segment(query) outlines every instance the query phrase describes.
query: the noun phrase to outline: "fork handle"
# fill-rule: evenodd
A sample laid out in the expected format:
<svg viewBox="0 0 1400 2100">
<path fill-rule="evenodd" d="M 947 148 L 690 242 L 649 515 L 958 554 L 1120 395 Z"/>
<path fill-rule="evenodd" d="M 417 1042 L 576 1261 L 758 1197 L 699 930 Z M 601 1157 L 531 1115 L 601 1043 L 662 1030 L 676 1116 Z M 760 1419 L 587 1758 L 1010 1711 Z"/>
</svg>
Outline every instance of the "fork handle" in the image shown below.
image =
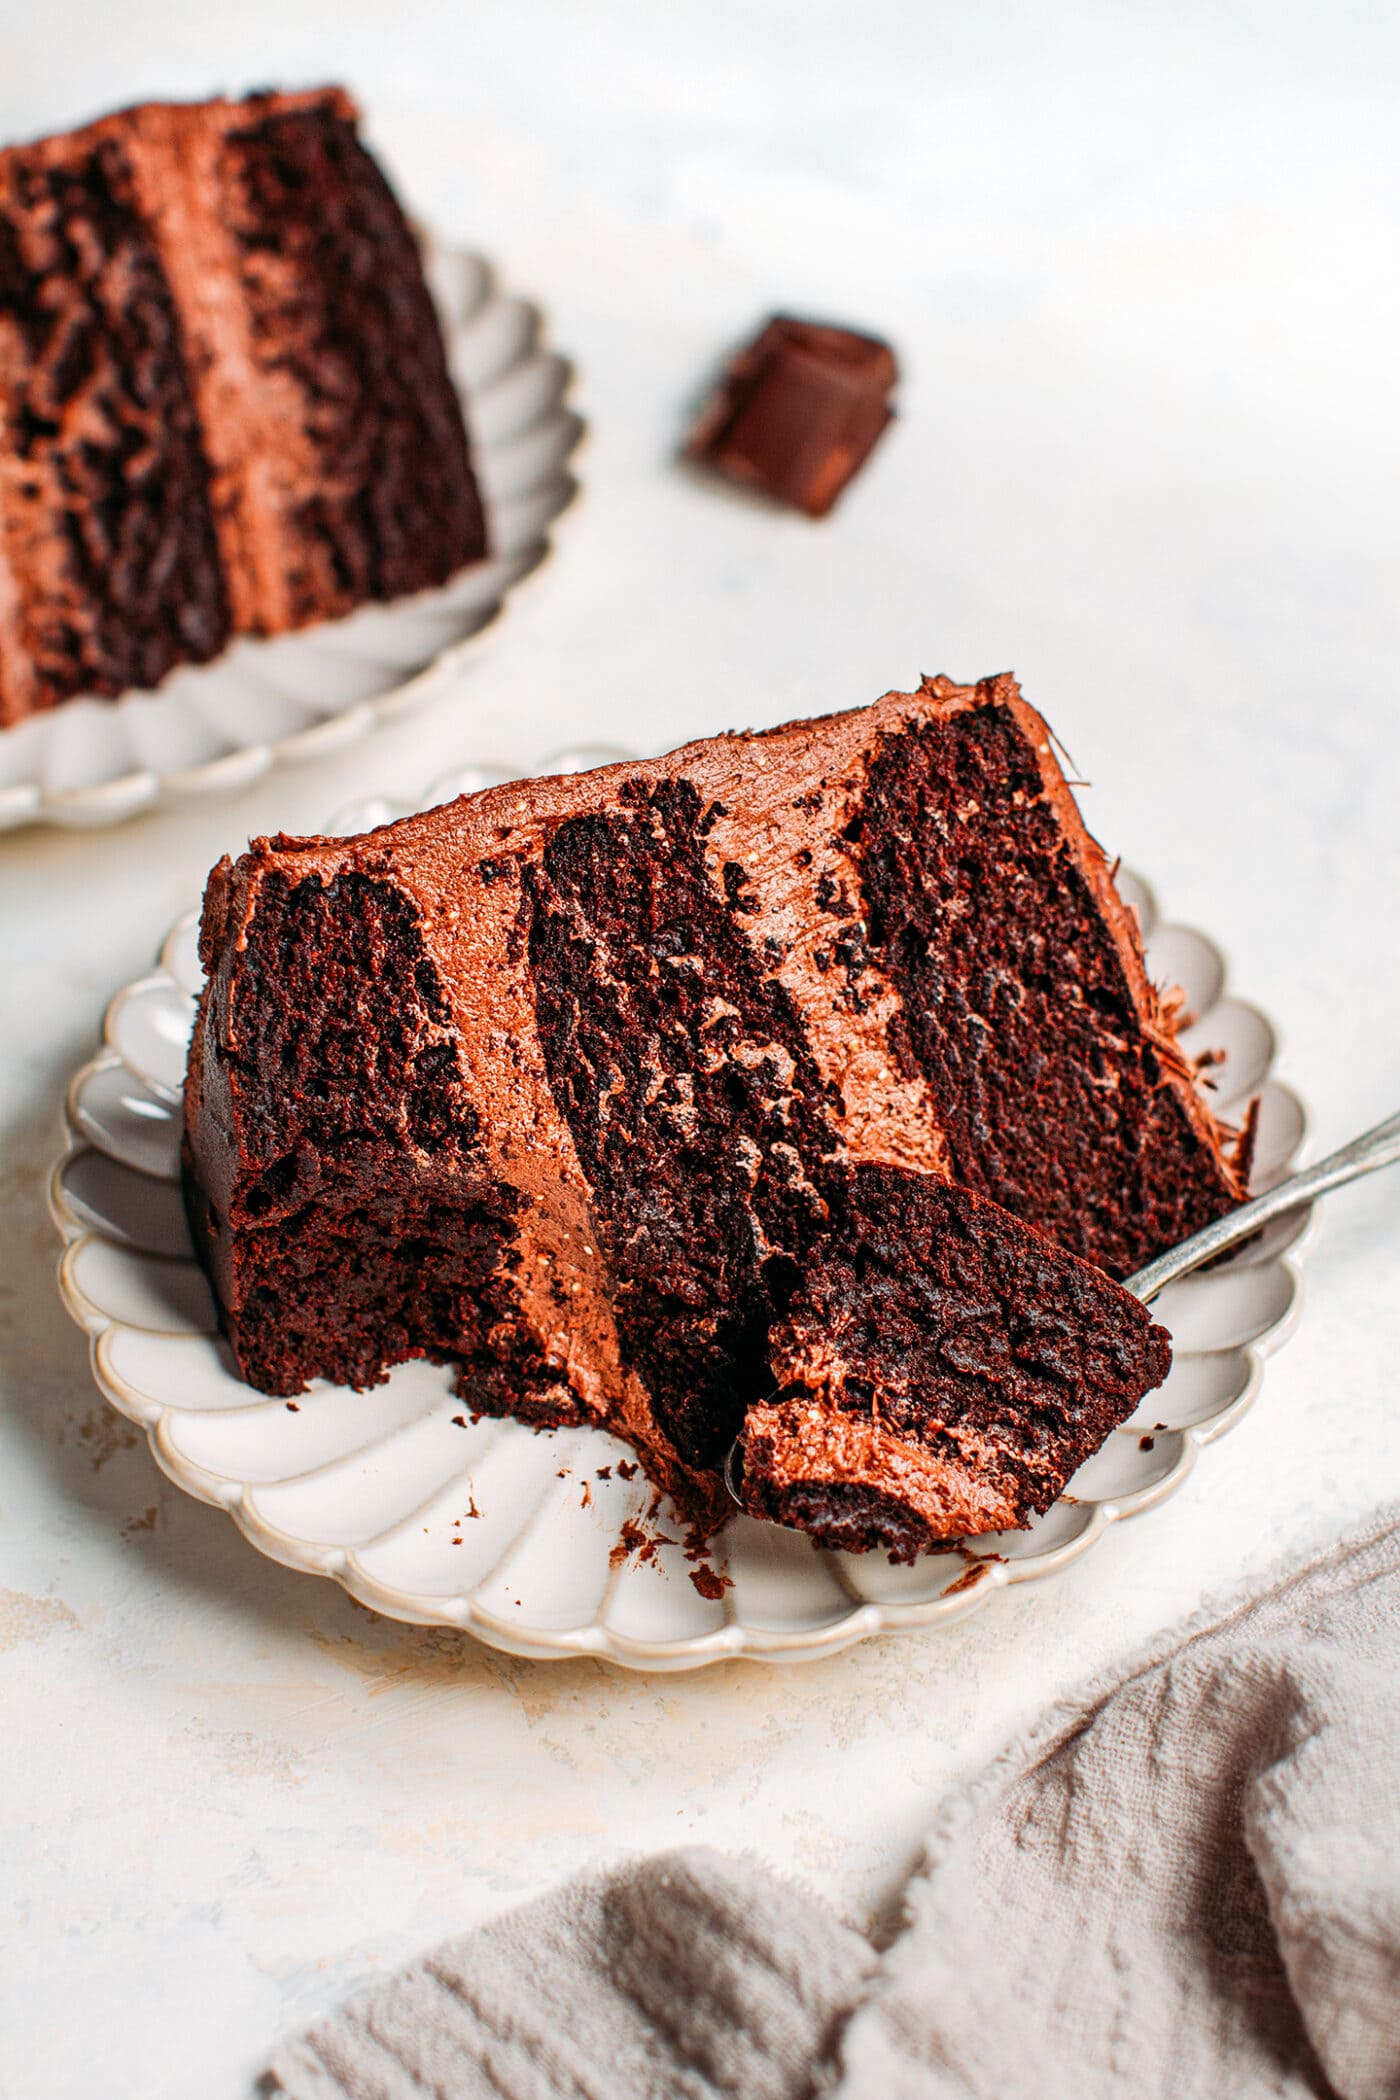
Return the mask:
<svg viewBox="0 0 1400 2100">
<path fill-rule="evenodd" d="M 1162 1289 L 1249 1237 L 1279 1217 L 1305 1205 L 1323 1193 L 1400 1160 L 1400 1117 L 1399 1113 L 1341 1147 L 1316 1164 L 1297 1173 L 1168 1250 L 1127 1280 L 1125 1287 L 1148 1304 Z"/>
</svg>

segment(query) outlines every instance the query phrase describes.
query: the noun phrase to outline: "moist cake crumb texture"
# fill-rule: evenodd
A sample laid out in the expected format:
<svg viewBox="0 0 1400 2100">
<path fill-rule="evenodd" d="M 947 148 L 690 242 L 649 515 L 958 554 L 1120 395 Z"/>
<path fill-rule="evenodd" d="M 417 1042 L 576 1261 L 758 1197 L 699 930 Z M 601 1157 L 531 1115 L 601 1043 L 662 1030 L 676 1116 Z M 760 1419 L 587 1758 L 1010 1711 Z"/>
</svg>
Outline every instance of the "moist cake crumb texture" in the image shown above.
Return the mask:
<svg viewBox="0 0 1400 2100">
<path fill-rule="evenodd" d="M 1167 1371 L 1167 1338 L 1114 1280 L 1241 1197 L 1242 1170 L 1178 1049 L 1101 853 L 1085 832 L 1041 720 L 1005 677 L 966 688 L 938 679 L 845 715 L 691 745 L 662 759 L 493 789 L 354 840 L 263 840 L 211 877 L 202 936 L 207 973 L 186 1090 L 186 1192 L 240 1371 L 261 1390 L 294 1395 L 314 1376 L 362 1386 L 413 1355 L 449 1360 L 472 1411 L 613 1427 L 703 1532 L 724 1516 L 723 1457 L 739 1438 L 747 1506 L 852 1551 L 880 1545 L 905 1558 L 946 1540 L 1025 1525 Z"/>
<path fill-rule="evenodd" d="M 623 788 L 619 813 L 573 818 L 555 831 L 530 882 L 530 957 L 545 1065 L 590 1187 L 623 1350 L 647 1389 L 659 1423 L 687 1465 L 719 1465 L 747 1406 L 766 1384 L 765 1337 L 829 1211 L 819 1183 L 833 1139 L 823 1114 L 826 1090 L 806 1051 L 793 1003 L 744 938 L 736 906 L 710 883 L 704 857 L 705 816 L 695 786 L 684 780 L 648 790 Z"/>
<path fill-rule="evenodd" d="M 1144 1030 L 1136 975 L 1043 785 L 1038 757 L 1006 706 L 989 705 L 966 717 L 930 721 L 887 741 L 873 763 L 858 822 L 870 945 L 901 995 L 894 1047 L 902 1060 L 925 1076 L 936 1100 L 954 1177 L 1121 1277 L 1219 1214 L 1216 1176 L 1191 1170 L 1195 1154 L 1214 1150 L 1215 1134 L 1195 1113 L 1195 1094 L 1163 1083 L 1167 1066 L 1178 1056 L 1159 1016 Z"/>
</svg>

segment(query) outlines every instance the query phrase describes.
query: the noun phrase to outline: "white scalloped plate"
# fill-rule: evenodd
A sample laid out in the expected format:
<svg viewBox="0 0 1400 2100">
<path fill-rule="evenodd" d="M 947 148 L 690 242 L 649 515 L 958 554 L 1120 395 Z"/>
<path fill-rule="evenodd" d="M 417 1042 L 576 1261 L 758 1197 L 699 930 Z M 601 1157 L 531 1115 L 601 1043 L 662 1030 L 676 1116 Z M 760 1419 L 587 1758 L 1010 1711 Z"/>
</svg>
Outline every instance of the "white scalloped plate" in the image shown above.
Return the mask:
<svg viewBox="0 0 1400 2100">
<path fill-rule="evenodd" d="M 563 358 L 543 346 L 537 309 L 502 290 L 484 258 L 427 242 L 424 255 L 471 438 L 473 463 L 486 509 L 491 554 L 436 589 L 277 638 L 236 640 L 215 662 L 174 672 L 155 692 L 129 692 L 113 702 L 81 697 L 0 732 L 0 830 L 45 822 L 73 828 L 111 825 L 153 807 L 239 789 L 276 764 L 311 760 L 418 706 L 457 672 L 516 584 L 537 568 L 548 551 L 550 528 L 576 492 L 568 466 L 583 426 L 564 401 L 571 371 Z"/>
<path fill-rule="evenodd" d="M 683 1554 L 683 1527 L 637 1476 L 626 1479 L 627 1448 L 597 1430 L 538 1433 L 510 1421 L 469 1422 L 443 1369 L 419 1363 L 396 1368 L 385 1385 L 363 1394 L 318 1384 L 293 1405 L 258 1394 L 236 1379 L 188 1236 L 178 1184 L 179 1095 L 200 975 L 194 913 L 172 929 L 155 972 L 127 987 L 107 1010 L 104 1050 L 75 1076 L 68 1097 L 69 1147 L 51 1179 L 51 1207 L 66 1244 L 58 1274 L 67 1308 L 90 1335 L 94 1377 L 115 1408 L 145 1428 L 159 1465 L 195 1497 L 225 1508 L 256 1547 L 286 1565 L 335 1578 L 360 1602 L 405 1621 L 465 1628 L 492 1646 L 529 1657 L 602 1656 L 636 1669 L 679 1670 L 738 1656 L 790 1661 L 827 1655 L 871 1634 L 944 1625 L 981 1607 L 1010 1585 L 1043 1578 L 1086 1552 L 1112 1523 L 1160 1505 L 1182 1485 L 1201 1451 L 1236 1424 L 1257 1396 L 1265 1353 L 1283 1341 L 1298 1312 L 1297 1258 L 1310 1214 L 1283 1221 L 1223 1265 L 1165 1291 L 1155 1309 L 1175 1339 L 1170 1379 L 1075 1477 L 1068 1493 L 1032 1528 L 895 1569 L 882 1557 L 818 1552 L 806 1537 L 736 1515 L 709 1551 L 708 1566 L 732 1585 L 713 1599 L 696 1586 L 719 1587 Z M 1299 1100 L 1272 1077 L 1275 1033 L 1261 1012 L 1226 994 L 1223 959 L 1203 934 L 1162 921 L 1147 886 L 1123 874 L 1119 886 L 1140 911 L 1153 978 L 1182 985 L 1196 1019 L 1183 1038 L 1188 1051 L 1217 1050 L 1216 1101 L 1226 1112 L 1262 1098 L 1254 1186 L 1264 1188 L 1291 1166 L 1305 1131 Z M 483 766 L 435 783 L 423 806 L 514 776 L 518 769 Z M 402 812 L 378 801 L 342 812 L 330 829 L 354 832 Z M 563 754 L 542 771 L 575 771 L 625 754 L 595 750 Z"/>
</svg>

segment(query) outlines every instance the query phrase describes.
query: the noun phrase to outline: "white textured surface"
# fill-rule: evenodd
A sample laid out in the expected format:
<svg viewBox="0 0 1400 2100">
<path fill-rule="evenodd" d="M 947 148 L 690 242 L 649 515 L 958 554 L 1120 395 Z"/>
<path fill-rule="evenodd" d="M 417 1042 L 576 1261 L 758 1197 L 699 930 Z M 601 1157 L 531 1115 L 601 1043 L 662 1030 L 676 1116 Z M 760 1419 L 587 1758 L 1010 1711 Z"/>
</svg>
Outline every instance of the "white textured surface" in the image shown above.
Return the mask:
<svg viewBox="0 0 1400 2100">
<path fill-rule="evenodd" d="M 802 1672 L 721 1670 L 654 1682 L 591 1663 L 533 1665 L 371 1620 L 330 1587 L 275 1568 L 161 1477 L 91 1387 L 82 1341 L 54 1294 L 43 1188 L 65 1086 L 111 993 L 139 972 L 213 857 L 253 829 L 305 823 L 355 795 L 408 792 L 441 765 L 586 738 L 641 744 L 866 698 L 919 670 L 1016 668 L 1096 785 L 1087 805 L 1098 833 L 1158 878 L 1174 912 L 1219 936 L 1244 987 L 1283 1028 L 1282 1072 L 1315 1107 L 1318 1150 L 1396 1107 L 1400 562 L 1394 93 L 1400 53 L 1378 10 L 744 5 L 371 5 L 101 10 L 55 1 L 0 16 L 0 127 L 12 134 L 75 118 L 123 96 L 343 72 L 374 100 L 378 133 L 428 216 L 535 291 L 579 366 L 586 492 L 553 561 L 460 689 L 415 723 L 209 809 L 140 820 L 113 835 L 0 841 L 5 987 L 0 1123 L 6 1181 L 0 1339 L 0 1849 L 0 2089 L 40 2100 L 240 2100 L 272 2037 L 418 1948 L 584 1861 L 683 1836 L 757 1847 L 864 1919 L 898 1886 L 930 1800 L 1056 1693 L 1217 1591 L 1337 1533 L 1400 1486 L 1400 1193 L 1383 1178 L 1329 1199 L 1307 1266 L 1307 1317 L 1269 1370 L 1265 1399 L 1165 1511 L 1112 1537 L 1079 1567 L 930 1641 L 875 1643 Z M 703 489 L 666 465 L 687 401 L 718 352 L 777 298 L 890 330 L 909 369 L 901 422 L 827 529 Z"/>
</svg>

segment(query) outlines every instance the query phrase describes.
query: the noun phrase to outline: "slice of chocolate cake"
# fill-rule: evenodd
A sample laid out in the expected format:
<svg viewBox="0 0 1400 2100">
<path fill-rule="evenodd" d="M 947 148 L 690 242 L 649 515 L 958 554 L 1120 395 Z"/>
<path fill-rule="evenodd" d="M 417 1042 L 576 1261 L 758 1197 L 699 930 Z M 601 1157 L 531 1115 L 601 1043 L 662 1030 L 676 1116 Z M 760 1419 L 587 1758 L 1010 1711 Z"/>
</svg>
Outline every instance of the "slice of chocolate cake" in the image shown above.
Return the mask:
<svg viewBox="0 0 1400 2100">
<path fill-rule="evenodd" d="M 294 1394 L 312 1376 L 363 1385 L 412 1354 L 452 1358 L 470 1407 L 540 1421 L 603 1421 L 636 1443 L 654 1477 L 710 1521 L 725 1504 L 718 1469 L 749 1415 L 751 1492 L 817 1521 L 789 1489 L 825 1479 L 784 1457 L 771 1404 L 824 1411 L 834 1451 L 863 1422 L 848 1486 L 877 1493 L 875 1362 L 901 1394 L 889 1457 L 923 1444 L 948 1474 L 949 1452 L 981 1450 L 983 1525 L 1025 1519 L 1165 1369 L 1143 1309 L 1083 1262 L 1123 1273 L 1238 1200 L 1242 1184 L 1145 974 L 1135 926 L 1081 822 L 1041 721 L 1003 677 L 965 688 L 941 679 L 846 715 L 695 744 L 658 760 L 497 788 L 353 840 L 264 840 L 211 877 L 202 935 L 208 980 L 192 1050 L 186 1102 L 190 1209 L 242 1374 L 265 1391 Z M 872 1261 L 906 1230 L 920 1257 L 894 1332 L 850 1344 L 839 1377 L 808 1375 L 808 1340 L 852 1269 L 843 1347 L 872 1323 Z M 899 1547 L 946 1522 L 973 1529 L 973 1500 L 947 1486 L 902 1502 L 913 1514 L 865 1531 Z"/>
<path fill-rule="evenodd" d="M 273 635 L 442 583 L 485 551 L 486 535 L 460 408 L 415 240 L 381 172 L 358 140 L 354 103 L 336 89 L 193 105 L 141 105 L 69 134 L 0 153 L 0 725 L 82 693 L 102 697 L 154 686 L 178 665 L 209 660 L 236 634 Z"/>
</svg>

